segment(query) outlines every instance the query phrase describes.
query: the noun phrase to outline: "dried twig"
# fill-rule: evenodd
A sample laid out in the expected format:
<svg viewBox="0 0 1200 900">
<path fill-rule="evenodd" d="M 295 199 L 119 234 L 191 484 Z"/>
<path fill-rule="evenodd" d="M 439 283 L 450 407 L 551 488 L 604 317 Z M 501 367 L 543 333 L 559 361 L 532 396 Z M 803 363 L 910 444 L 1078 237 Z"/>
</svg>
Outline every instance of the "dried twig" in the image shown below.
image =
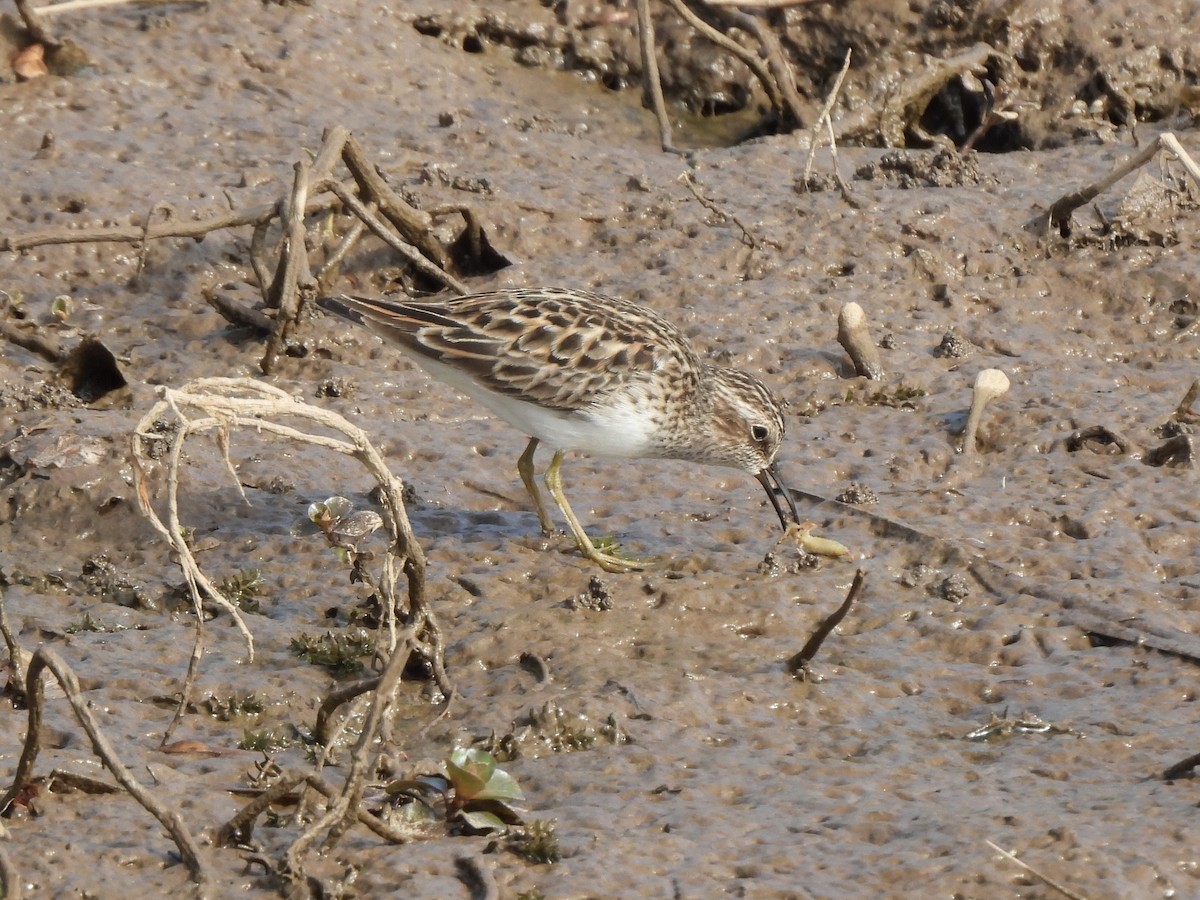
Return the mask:
<svg viewBox="0 0 1200 900">
<path fill-rule="evenodd" d="M 837 154 L 836 136 L 833 129 L 831 114 L 850 66 L 852 50 L 848 49 L 842 67 L 810 132 L 810 145 L 801 184 L 808 185 L 819 142 L 819 132 L 824 125 L 829 139 L 830 152 L 834 170 L 834 176 L 843 198 L 849 201 L 851 192 L 840 171 L 840 164 Z"/>
<path fill-rule="evenodd" d="M 326 694 L 318 708 L 314 728 L 314 736 L 317 742 L 328 748 L 335 738 L 335 733 L 330 731 L 330 723 L 336 710 L 346 703 L 364 694 L 377 689 L 380 683 L 379 676 L 356 681 L 339 686 Z"/>
<path fill-rule="evenodd" d="M 859 568 L 856 572 L 853 582 L 843 603 L 819 625 L 802 649 L 788 660 L 786 665 L 789 672 L 799 677 L 807 677 L 809 665 L 825 640 L 845 617 L 853 604 L 862 591 L 865 580 L 865 571 Z"/>
<path fill-rule="evenodd" d="M 655 33 L 649 9 L 649 0 L 636 0 L 635 5 L 638 24 L 638 33 L 643 75 L 643 104 L 651 107 L 658 121 L 661 147 L 664 152 L 678 152 L 674 146 L 672 138 L 671 123 L 667 115 L 655 50 Z"/>
<path fill-rule="evenodd" d="M 908 142 L 907 137 L 917 124 L 934 97 L 944 89 L 949 82 L 965 73 L 986 74 L 985 65 L 991 57 L 1002 55 L 994 47 L 981 42 L 951 58 L 930 60 L 925 70 L 914 75 L 897 87 L 896 91 L 881 104 L 872 104 L 861 109 L 856 113 L 839 119 L 838 135 L 842 140 L 875 137 L 888 147 L 905 146 Z"/>
<path fill-rule="evenodd" d="M 745 65 L 758 80 L 766 92 L 772 108 L 778 112 L 784 107 L 784 100 L 780 87 L 758 55 L 710 25 L 694 13 L 683 0 L 666 0 L 685 22 L 698 31 L 707 39 L 736 57 Z M 711 7 L 717 4 L 707 3 Z"/>
<path fill-rule="evenodd" d="M 357 218 L 378 237 L 394 249 L 423 274 L 440 281 L 459 294 L 465 294 L 469 291 L 462 283 L 425 258 L 414 248 L 397 235 L 376 215 L 371 212 L 370 208 L 345 187 L 338 184 L 331 184 L 330 189 Z"/>
<path fill-rule="evenodd" d="M 65 0 L 65 2 L 54 3 L 35 8 L 35 12 L 46 15 L 85 10 L 117 5 L 155 6 L 170 5 L 178 5 L 181 0 Z M 193 5 L 207 6 L 209 0 L 182 0 Z"/>
<path fill-rule="evenodd" d="M 1164 780 L 1171 781 L 1193 776 L 1193 770 L 1200 765 L 1200 753 L 1195 753 L 1172 765 L 1163 771 L 1160 777 Z"/>
<path fill-rule="evenodd" d="M 60 684 L 76 717 L 87 734 L 93 750 L 124 789 L 162 824 L 175 843 L 193 879 L 203 888 L 209 881 L 196 844 L 182 818 L 155 797 L 153 793 L 135 779 L 122 762 L 92 716 L 89 703 L 83 696 L 78 680 L 73 671 L 52 648 L 42 647 L 34 655 L 30 663 L 26 683 L 26 693 L 29 706 L 28 726 L 24 745 L 11 786 L 0 802 L 0 811 L 6 811 L 22 790 L 32 779 L 33 768 L 41 748 L 40 733 L 45 704 L 42 677 L 43 670 L 49 670 Z"/>
<path fill-rule="evenodd" d="M 1057 882 L 1020 859 L 1014 854 L 1003 849 L 989 840 L 985 842 L 989 847 L 1022 868 L 1044 884 L 1060 893 L 1071 900 L 1086 900 L 1085 896 L 1078 893 Z"/>
<path fill-rule="evenodd" d="M 789 118 L 795 127 L 803 127 L 803 104 L 798 93 L 792 71 L 777 37 L 761 18 L 730 7 L 718 7 L 714 9 L 721 18 L 755 38 L 766 56 L 768 72 L 778 89 L 783 104 L 775 111 L 785 123 Z"/>
<path fill-rule="evenodd" d="M 1200 185 L 1200 168 L 1184 149 L 1172 132 L 1162 133 L 1141 151 L 1115 167 L 1108 175 L 1092 183 L 1064 195 L 1052 204 L 1047 214 L 1039 219 L 1039 223 L 1055 228 L 1064 236 L 1069 233 L 1071 215 L 1078 208 L 1090 202 L 1097 196 L 1137 169 L 1147 164 L 1162 150 L 1167 151 L 1181 163 L 1195 184 Z"/>
<path fill-rule="evenodd" d="M 21 900 L 22 896 L 20 876 L 18 872 L 9 859 L 2 846 L 0 846 L 0 895 L 7 900 Z"/>
<path fill-rule="evenodd" d="M 740 240 L 747 247 L 751 249 L 758 249 L 763 243 L 744 225 L 737 216 L 725 210 L 714 200 L 704 195 L 700 192 L 694 177 L 690 172 L 685 172 L 677 179 L 685 185 L 693 196 L 701 205 L 723 221 L 731 222 L 741 233 Z"/>
<path fill-rule="evenodd" d="M 704 0 L 707 6 L 714 7 L 734 6 L 741 8 L 749 8 L 780 9 L 803 5 L 813 0 Z"/>
<path fill-rule="evenodd" d="M 47 244 L 113 241 L 141 244 L 144 250 L 150 240 L 166 237 L 200 237 L 218 229 L 254 225 L 249 258 L 267 307 L 282 310 L 271 324 L 270 339 L 261 361 L 263 373 L 270 373 L 280 358 L 303 305 L 316 283 L 308 265 L 306 217 L 341 206 L 360 219 L 320 272 L 323 278 L 333 271 L 366 227 L 382 239 L 424 276 L 463 295 L 469 291 L 449 270 L 485 272 L 507 265 L 508 261 L 491 247 L 474 212 L 460 205 L 446 208 L 462 216 L 465 225 L 457 239 L 445 244 L 433 227 L 434 215 L 414 207 L 389 186 L 348 130 L 337 125 L 325 132 L 323 143 L 312 162 L 297 161 L 292 187 L 285 200 L 194 222 L 152 221 L 153 209 L 141 225 L 116 228 L 59 228 L 17 235 L 0 235 L 0 248 L 17 251 Z M 261 329 L 268 321 L 227 301 L 215 307 L 238 326 L 250 322 Z M 284 230 L 275 261 L 271 262 L 266 236 L 277 219 Z M 11 328 L 3 328 L 0 336 L 24 345 L 34 340 Z M 347 167 L 354 180 L 343 184 L 332 176 L 339 161 Z M 47 348 L 30 346 L 45 354 Z"/>
<path fill-rule="evenodd" d="M 43 20 L 42 15 L 46 10 L 32 7 L 29 0 L 14 0 L 19 15 L 32 41 L 52 47 L 60 46 L 60 42 L 55 38 L 49 27 Z"/>
<path fill-rule="evenodd" d="M 253 638 L 238 610 L 200 569 L 186 541 L 178 510 L 180 466 L 184 443 L 191 434 L 215 431 L 221 440 L 223 460 L 232 475 L 234 466 L 228 456 L 228 436 L 237 427 L 329 449 L 356 458 L 380 484 L 383 494 L 383 517 L 390 541 L 377 584 L 392 652 L 410 653 L 414 648 L 430 663 L 437 684 L 447 696 L 453 691 L 444 670 L 442 635 L 424 593 L 425 558 L 409 524 L 401 496 L 402 486 L 363 431 L 333 412 L 299 402 L 280 389 L 249 379 L 208 378 L 198 380 L 178 389 L 161 388 L 161 398 L 138 423 L 133 438 L 135 488 L 143 512 L 177 554 L 192 596 L 197 622 L 197 647 L 202 639 L 203 601 L 205 595 L 230 613 L 243 635 L 249 655 L 253 659 Z M 151 502 L 149 480 L 154 466 L 147 449 L 165 440 L 167 523 L 162 521 Z M 345 439 L 305 431 L 283 422 L 288 419 L 311 423 L 342 435 Z M 400 568 L 408 582 L 407 602 L 402 603 L 395 590 Z M 198 656 L 194 652 L 179 711 L 184 710 Z M 165 435 L 155 429 L 160 420 L 173 420 L 174 431 Z M 405 634 L 398 631 L 398 618 Z"/>
<path fill-rule="evenodd" d="M 282 799 L 308 778 L 308 772 L 282 777 L 247 804 L 217 830 L 214 840 L 215 845 L 219 847 L 240 846 L 249 845 L 254 823 L 258 817 L 272 805 Z"/>
<path fill-rule="evenodd" d="M 0 249 L 18 251 L 46 245 L 106 242 L 129 243 L 175 237 L 199 238 L 218 230 L 260 224 L 268 225 L 278 217 L 278 203 L 270 203 L 194 221 L 171 220 L 146 227 L 140 225 L 130 226 L 79 228 L 63 227 L 29 232 L 19 235 L 0 236 Z M 304 212 L 309 215 L 335 208 L 338 204 L 337 197 L 323 196 L 310 199 Z"/>
<path fill-rule="evenodd" d="M 1180 420 L 1193 417 L 1196 415 L 1192 408 L 1200 394 L 1200 378 L 1193 381 L 1179 404 L 1173 414 L 1173 419 Z"/>
<path fill-rule="evenodd" d="M 276 275 L 266 298 L 268 306 L 279 310 L 275 328 L 269 340 L 260 365 L 264 374 L 271 374 L 291 328 L 298 318 L 303 293 L 311 294 L 314 282 L 308 263 L 304 211 L 310 187 L 309 178 L 310 166 L 305 160 L 295 163 L 293 188 L 285 217 L 285 239 Z"/>
<path fill-rule="evenodd" d="M 332 848 L 355 821 L 360 821 L 364 812 L 360 807 L 363 790 L 374 769 L 371 760 L 380 729 L 391 708 L 410 653 L 415 649 L 415 640 L 411 639 L 395 646 L 380 679 L 364 721 L 361 735 L 354 749 L 344 785 L 324 814 L 299 836 L 286 851 L 283 871 L 292 879 L 303 875 L 303 858 L 314 843 L 324 834 L 324 848 Z"/>
<path fill-rule="evenodd" d="M 5 600 L 5 586 L 2 576 L 0 576 L 0 636 L 2 636 L 10 656 L 10 664 L 12 668 L 13 676 L 10 683 L 19 686 L 21 691 L 25 682 L 25 672 L 23 658 L 23 651 L 8 621 Z"/>
</svg>

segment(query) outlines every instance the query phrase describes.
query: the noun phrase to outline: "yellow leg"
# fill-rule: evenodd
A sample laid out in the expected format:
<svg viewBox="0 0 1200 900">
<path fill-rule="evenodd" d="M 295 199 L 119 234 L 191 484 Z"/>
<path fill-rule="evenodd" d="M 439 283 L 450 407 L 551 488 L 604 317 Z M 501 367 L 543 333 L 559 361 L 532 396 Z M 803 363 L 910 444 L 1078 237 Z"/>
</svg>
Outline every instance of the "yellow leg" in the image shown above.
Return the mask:
<svg viewBox="0 0 1200 900">
<path fill-rule="evenodd" d="M 561 450 L 556 452 L 544 476 L 546 485 L 563 514 L 582 554 L 587 558 L 607 571 L 617 573 L 639 570 L 644 567 L 644 563 L 634 560 L 624 558 L 598 550 L 587 535 L 568 503 L 562 488 L 560 469 L 564 454 Z"/>
<path fill-rule="evenodd" d="M 535 438 L 531 438 L 525 450 L 518 460 L 518 471 L 525 486 L 534 503 L 543 535 L 549 536 L 554 533 L 555 527 L 546 510 L 535 479 L 534 464 L 534 454 L 540 442 Z"/>
</svg>

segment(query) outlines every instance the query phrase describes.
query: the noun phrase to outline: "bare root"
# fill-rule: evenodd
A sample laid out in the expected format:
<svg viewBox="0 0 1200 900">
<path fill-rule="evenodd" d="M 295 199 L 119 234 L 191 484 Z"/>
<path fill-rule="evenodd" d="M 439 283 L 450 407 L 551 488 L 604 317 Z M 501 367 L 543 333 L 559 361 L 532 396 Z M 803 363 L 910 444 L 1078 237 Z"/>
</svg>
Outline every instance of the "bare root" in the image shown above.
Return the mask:
<svg viewBox="0 0 1200 900">
<path fill-rule="evenodd" d="M 33 777 L 33 768 L 41 748 L 40 734 L 45 705 L 42 677 L 43 670 L 49 670 L 60 684 L 77 719 L 87 734 L 94 751 L 121 786 L 163 825 L 175 843 L 192 879 L 204 888 L 209 879 L 201 860 L 197 844 L 180 815 L 161 801 L 146 787 L 136 780 L 122 762 L 92 716 L 88 701 L 84 698 L 78 680 L 73 671 L 52 648 L 42 647 L 34 654 L 29 666 L 26 681 L 26 696 L 29 707 L 28 727 L 21 757 L 9 789 L 0 801 L 0 812 L 6 811 Z M 5 882 L 10 880 L 5 872 Z"/>
</svg>

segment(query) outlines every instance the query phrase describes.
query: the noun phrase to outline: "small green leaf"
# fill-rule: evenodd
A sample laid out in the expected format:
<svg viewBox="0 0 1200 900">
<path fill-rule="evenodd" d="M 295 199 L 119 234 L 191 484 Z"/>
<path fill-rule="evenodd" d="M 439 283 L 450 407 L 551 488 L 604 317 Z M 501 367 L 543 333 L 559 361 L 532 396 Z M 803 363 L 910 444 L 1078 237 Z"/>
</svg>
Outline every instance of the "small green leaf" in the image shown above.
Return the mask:
<svg viewBox="0 0 1200 900">
<path fill-rule="evenodd" d="M 523 793 L 514 778 L 505 771 L 497 768 L 482 790 L 475 795 L 475 799 L 484 800 L 517 801 L 525 799 Z"/>
<path fill-rule="evenodd" d="M 468 800 L 478 795 L 486 786 L 495 771 L 496 765 L 494 758 L 483 750 L 456 748 L 445 762 L 448 775 L 454 786 L 456 797 L 459 801 Z"/>
</svg>

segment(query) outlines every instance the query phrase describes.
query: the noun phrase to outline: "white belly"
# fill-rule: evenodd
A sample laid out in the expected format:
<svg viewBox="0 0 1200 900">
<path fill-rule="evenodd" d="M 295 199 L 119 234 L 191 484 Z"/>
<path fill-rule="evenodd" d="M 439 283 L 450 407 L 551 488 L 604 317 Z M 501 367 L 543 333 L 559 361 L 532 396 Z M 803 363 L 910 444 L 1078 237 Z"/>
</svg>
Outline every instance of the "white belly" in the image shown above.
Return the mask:
<svg viewBox="0 0 1200 900">
<path fill-rule="evenodd" d="M 554 450 L 572 450 L 594 455 L 637 457 L 651 455 L 653 419 L 638 401 L 632 400 L 605 407 L 591 407 L 571 412 L 546 409 L 535 404 L 486 389 L 460 370 L 444 363 L 410 354 L 411 358 L 432 375 L 456 388 L 479 402 L 505 421 Z"/>
</svg>

